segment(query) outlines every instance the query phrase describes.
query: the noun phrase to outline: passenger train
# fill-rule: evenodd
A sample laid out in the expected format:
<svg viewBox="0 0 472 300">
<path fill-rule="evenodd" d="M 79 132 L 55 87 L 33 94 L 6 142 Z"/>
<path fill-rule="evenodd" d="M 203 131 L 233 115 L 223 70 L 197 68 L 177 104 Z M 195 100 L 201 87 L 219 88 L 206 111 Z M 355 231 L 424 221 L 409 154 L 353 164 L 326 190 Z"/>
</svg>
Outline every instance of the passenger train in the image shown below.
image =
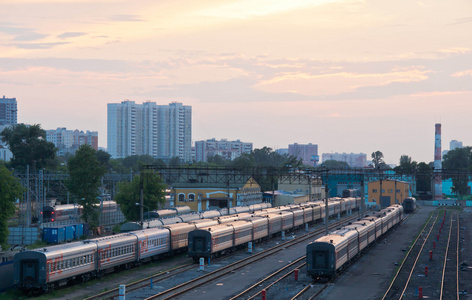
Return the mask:
<svg viewBox="0 0 472 300">
<path fill-rule="evenodd" d="M 417 206 L 417 204 L 416 199 L 412 197 L 409 197 L 404 199 L 402 204 L 404 209 L 404 212 L 407 213 L 412 213 L 416 210 Z"/>
<path fill-rule="evenodd" d="M 366 216 L 358 221 L 354 222 L 349 225 L 331 232 L 330 234 L 319 238 L 306 246 L 306 265 L 307 273 L 314 278 L 322 277 L 323 278 L 331 278 L 347 265 L 347 263 L 363 251 L 370 245 L 394 226 L 401 222 L 403 214 L 403 206 L 396 204 L 382 210 Z"/>
<path fill-rule="evenodd" d="M 256 241 L 285 230 L 289 230 L 307 223 L 317 221 L 325 217 L 325 206 L 323 202 L 319 201 L 243 213 L 238 216 L 217 216 L 210 219 L 201 219 L 119 234 L 44 248 L 20 252 L 14 256 L 14 283 L 18 289 L 28 292 L 48 292 L 59 286 L 63 286 L 78 281 L 84 282 L 92 278 L 100 277 L 107 273 L 134 266 L 146 261 L 155 260 L 161 257 L 188 250 L 190 256 L 195 258 L 219 255 L 236 248 L 249 241 Z M 360 206 L 360 198 L 344 199 L 337 198 L 329 201 L 329 216 L 339 214 L 347 210 L 354 210 Z M 202 240 L 205 236 L 201 237 L 197 232 L 210 232 L 208 240 Z M 212 235 L 213 231 L 222 235 Z"/>
<path fill-rule="evenodd" d="M 42 214 L 43 214 L 43 222 L 53 222 L 64 221 L 72 219 L 78 219 L 82 213 L 82 206 L 73 204 L 60 204 L 62 205 L 50 206 L 44 206 Z M 102 213 L 107 213 L 117 211 L 117 204 L 115 201 L 107 200 L 95 205 L 97 209 L 101 209 Z"/>
<path fill-rule="evenodd" d="M 237 220 L 230 216 L 222 220 L 217 224 L 194 230 L 188 233 L 188 254 L 196 261 L 201 257 L 206 258 L 217 257 L 226 253 L 245 247 L 246 243 L 252 241 L 259 241 L 266 238 L 283 231 L 287 231 L 298 228 L 308 223 L 316 222 L 325 218 L 326 204 L 320 201 L 292 205 L 282 206 L 258 211 L 251 214 L 239 214 Z M 329 216 L 333 216 L 351 210 L 359 208 L 360 204 L 360 198 L 332 198 L 328 203 Z M 228 218 L 228 222 L 224 221 Z"/>
</svg>

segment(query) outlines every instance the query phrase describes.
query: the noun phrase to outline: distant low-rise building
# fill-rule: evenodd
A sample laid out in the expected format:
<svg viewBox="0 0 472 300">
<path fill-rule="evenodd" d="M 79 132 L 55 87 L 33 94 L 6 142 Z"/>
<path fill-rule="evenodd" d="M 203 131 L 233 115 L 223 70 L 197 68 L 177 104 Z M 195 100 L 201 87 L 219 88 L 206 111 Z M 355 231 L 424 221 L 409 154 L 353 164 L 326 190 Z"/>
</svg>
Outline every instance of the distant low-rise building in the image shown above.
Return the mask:
<svg viewBox="0 0 472 300">
<path fill-rule="evenodd" d="M 322 156 L 322 161 L 325 162 L 329 160 L 332 160 L 339 161 L 347 163 L 350 167 L 355 168 L 362 168 L 366 166 L 367 164 L 367 155 L 364 153 L 323 153 Z"/>
<path fill-rule="evenodd" d="M 251 153 L 253 149 L 253 144 L 249 143 L 241 142 L 239 139 L 235 141 L 229 141 L 225 139 L 219 140 L 214 138 L 203 141 L 195 141 L 195 160 L 198 162 L 206 162 L 210 156 L 218 155 L 228 160 L 232 160 L 238 157 L 244 153 Z"/>
</svg>

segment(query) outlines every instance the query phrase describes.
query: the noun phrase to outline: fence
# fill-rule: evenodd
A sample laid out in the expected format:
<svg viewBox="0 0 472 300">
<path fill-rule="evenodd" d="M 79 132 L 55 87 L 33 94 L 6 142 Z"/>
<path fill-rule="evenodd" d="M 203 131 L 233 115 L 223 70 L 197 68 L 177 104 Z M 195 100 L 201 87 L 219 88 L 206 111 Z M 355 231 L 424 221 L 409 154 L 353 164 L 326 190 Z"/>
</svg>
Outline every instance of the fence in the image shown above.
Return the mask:
<svg viewBox="0 0 472 300">
<path fill-rule="evenodd" d="M 10 234 L 9 235 L 7 241 L 9 245 L 30 245 L 35 243 L 36 241 L 40 239 L 40 236 L 39 232 L 38 227 L 9 227 Z"/>
</svg>

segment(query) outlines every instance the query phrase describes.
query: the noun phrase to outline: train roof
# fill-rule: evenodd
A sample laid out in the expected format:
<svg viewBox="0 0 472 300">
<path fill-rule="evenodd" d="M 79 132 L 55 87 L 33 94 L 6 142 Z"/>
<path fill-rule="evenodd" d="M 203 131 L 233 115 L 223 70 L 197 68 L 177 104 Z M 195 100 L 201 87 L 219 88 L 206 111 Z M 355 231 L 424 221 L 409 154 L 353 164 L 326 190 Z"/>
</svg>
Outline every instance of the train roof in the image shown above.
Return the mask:
<svg viewBox="0 0 472 300">
<path fill-rule="evenodd" d="M 228 224 L 217 224 L 219 225 L 215 225 L 206 227 L 199 228 L 198 231 L 204 231 L 211 232 L 211 234 L 228 232 L 232 232 L 233 231 L 233 227 L 229 226 L 226 225 Z"/>
<path fill-rule="evenodd" d="M 178 206 L 171 208 L 177 211 L 177 214 L 186 214 L 191 212 L 191 210 L 189 206 Z"/>
<path fill-rule="evenodd" d="M 114 243 L 124 242 L 132 240 L 137 238 L 135 236 L 129 233 L 123 233 L 121 234 L 120 234 L 108 236 L 92 239 L 84 241 L 84 243 L 91 242 L 95 243 L 98 245 Z"/>
</svg>

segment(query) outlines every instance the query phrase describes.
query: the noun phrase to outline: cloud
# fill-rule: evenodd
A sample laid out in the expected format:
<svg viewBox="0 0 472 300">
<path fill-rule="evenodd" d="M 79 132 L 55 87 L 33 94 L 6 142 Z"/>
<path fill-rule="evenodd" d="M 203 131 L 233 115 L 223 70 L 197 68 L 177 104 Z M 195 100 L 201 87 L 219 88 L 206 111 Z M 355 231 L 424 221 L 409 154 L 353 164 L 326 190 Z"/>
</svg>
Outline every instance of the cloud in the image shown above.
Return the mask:
<svg viewBox="0 0 472 300">
<path fill-rule="evenodd" d="M 26 69 L 33 67 L 38 67 L 67 70 L 73 72 L 83 72 L 104 73 L 108 72 L 113 73 L 140 72 L 143 73 L 142 65 L 119 60 L 89 59 L 58 58 L 44 58 L 34 59 L 12 58 L 0 58 L 0 69 L 4 72 Z"/>
<path fill-rule="evenodd" d="M 34 30 L 29 28 L 26 28 L 11 26 L 11 24 L 7 24 L 3 23 L 5 24 L 0 26 L 0 32 L 2 32 L 11 36 L 13 36 L 13 40 L 16 41 L 31 41 L 38 40 L 44 38 L 48 36 L 47 34 L 42 34 L 38 33 Z"/>
<path fill-rule="evenodd" d="M 57 36 L 59 37 L 57 38 L 66 39 L 66 38 L 79 37 L 87 34 L 83 32 L 66 32 Z"/>
<path fill-rule="evenodd" d="M 140 22 L 145 21 L 137 15 L 119 14 L 121 15 L 115 15 L 110 18 L 110 20 L 115 21 L 135 22 Z"/>
<path fill-rule="evenodd" d="M 50 49 L 56 46 L 67 44 L 70 44 L 67 42 L 55 42 L 53 43 L 27 43 L 17 44 L 13 44 L 14 46 L 20 49 Z"/>
</svg>

